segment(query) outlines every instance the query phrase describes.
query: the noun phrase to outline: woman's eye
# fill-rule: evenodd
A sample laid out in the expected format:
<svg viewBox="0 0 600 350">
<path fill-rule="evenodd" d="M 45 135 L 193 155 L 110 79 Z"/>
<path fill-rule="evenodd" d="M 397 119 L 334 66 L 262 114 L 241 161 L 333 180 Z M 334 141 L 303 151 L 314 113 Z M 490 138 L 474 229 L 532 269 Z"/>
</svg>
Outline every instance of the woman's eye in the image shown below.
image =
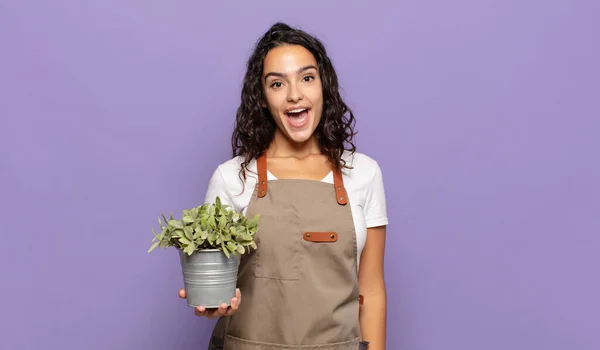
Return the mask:
<svg viewBox="0 0 600 350">
<path fill-rule="evenodd" d="M 305 76 L 304 79 L 304 81 L 309 82 L 313 80 L 315 78 L 311 76 Z"/>
<path fill-rule="evenodd" d="M 281 87 L 282 83 L 280 82 L 275 82 L 271 84 L 272 89 L 273 88 L 277 88 Z"/>
</svg>

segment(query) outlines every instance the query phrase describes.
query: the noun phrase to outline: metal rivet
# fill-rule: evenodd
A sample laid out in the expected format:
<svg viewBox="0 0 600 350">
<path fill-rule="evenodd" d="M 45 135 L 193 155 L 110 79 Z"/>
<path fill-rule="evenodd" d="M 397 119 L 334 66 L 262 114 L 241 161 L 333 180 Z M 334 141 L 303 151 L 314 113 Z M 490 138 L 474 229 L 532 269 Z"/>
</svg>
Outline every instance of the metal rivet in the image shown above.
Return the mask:
<svg viewBox="0 0 600 350">
<path fill-rule="evenodd" d="M 306 237 L 309 238 L 310 238 L 310 234 L 306 234 Z"/>
<path fill-rule="evenodd" d="M 266 191 L 263 190 L 261 190 L 261 194 L 262 194 Z"/>
<path fill-rule="evenodd" d="M 264 181 L 260 181 L 262 182 L 260 183 L 264 185 L 266 183 Z"/>
<path fill-rule="evenodd" d="M 338 186 L 338 190 L 341 190 L 341 186 Z"/>
<path fill-rule="evenodd" d="M 340 197 L 339 199 L 343 201 L 344 199 L 344 197 Z"/>
<path fill-rule="evenodd" d="M 333 233 L 330 237 L 332 238 L 330 239 L 334 239 L 335 237 L 335 236 Z"/>
</svg>

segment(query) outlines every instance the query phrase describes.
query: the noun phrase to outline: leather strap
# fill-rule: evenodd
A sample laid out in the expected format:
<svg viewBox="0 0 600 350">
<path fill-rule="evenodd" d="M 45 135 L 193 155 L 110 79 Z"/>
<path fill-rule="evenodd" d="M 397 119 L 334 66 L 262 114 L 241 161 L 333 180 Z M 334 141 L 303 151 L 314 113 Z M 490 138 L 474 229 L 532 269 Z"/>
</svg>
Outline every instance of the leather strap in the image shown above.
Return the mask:
<svg viewBox="0 0 600 350">
<path fill-rule="evenodd" d="M 325 243 L 326 242 L 336 242 L 338 238 L 338 234 L 335 232 L 305 232 L 303 236 L 304 240 L 311 242 Z"/>
<path fill-rule="evenodd" d="M 258 185 L 258 197 L 261 198 L 266 196 L 268 190 L 267 169 L 267 162 L 266 151 L 257 159 Z M 335 190 L 337 203 L 341 205 L 346 205 L 348 202 L 347 194 L 346 190 L 344 186 L 342 174 L 340 170 L 333 170 L 334 186 Z"/>
<path fill-rule="evenodd" d="M 258 194 L 257 194 L 259 198 L 266 196 L 268 188 L 267 173 L 267 163 L 266 152 L 257 159 L 258 184 Z"/>
<path fill-rule="evenodd" d="M 347 197 L 347 193 L 345 188 L 344 186 L 343 179 L 341 171 L 337 170 L 334 170 L 333 174 L 334 180 L 334 184 L 336 195 L 336 199 L 339 205 L 346 205 L 348 201 Z"/>
</svg>

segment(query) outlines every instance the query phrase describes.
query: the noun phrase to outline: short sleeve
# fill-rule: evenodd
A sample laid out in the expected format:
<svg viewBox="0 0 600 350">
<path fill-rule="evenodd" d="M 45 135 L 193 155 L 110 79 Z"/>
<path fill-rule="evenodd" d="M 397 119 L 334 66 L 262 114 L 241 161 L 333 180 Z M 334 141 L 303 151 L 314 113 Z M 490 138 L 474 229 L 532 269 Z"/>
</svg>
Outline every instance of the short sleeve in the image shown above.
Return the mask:
<svg viewBox="0 0 600 350">
<path fill-rule="evenodd" d="M 217 196 L 220 198 L 222 204 L 232 205 L 231 197 L 229 193 L 227 185 L 222 173 L 219 167 L 215 171 L 209 181 L 208 186 L 205 197 L 205 203 L 214 204 Z"/>
<path fill-rule="evenodd" d="M 386 200 L 382 172 L 378 164 L 376 164 L 374 173 L 367 187 L 366 199 L 364 209 L 365 220 L 368 228 L 387 225 L 388 221 L 386 204 Z"/>
</svg>

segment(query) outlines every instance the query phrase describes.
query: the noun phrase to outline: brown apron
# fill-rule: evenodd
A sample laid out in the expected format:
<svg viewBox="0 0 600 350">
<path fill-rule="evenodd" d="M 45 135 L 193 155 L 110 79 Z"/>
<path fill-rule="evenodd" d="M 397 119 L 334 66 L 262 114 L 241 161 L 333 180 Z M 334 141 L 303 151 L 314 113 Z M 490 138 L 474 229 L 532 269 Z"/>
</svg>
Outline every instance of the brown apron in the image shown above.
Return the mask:
<svg viewBox="0 0 600 350">
<path fill-rule="evenodd" d="M 260 213 L 259 230 L 256 235 L 257 249 L 242 257 L 239 270 L 238 285 L 242 293 L 242 302 L 237 312 L 229 317 L 221 317 L 215 326 L 209 349 L 241 350 L 278 349 L 353 349 L 366 348 L 367 342 L 360 342 L 359 301 L 356 237 L 353 218 L 340 171 L 334 171 L 334 185 L 319 181 L 295 179 L 282 179 L 267 181 L 267 162 L 264 154 L 257 161 L 258 181 L 247 211 L 249 217 Z"/>
</svg>

